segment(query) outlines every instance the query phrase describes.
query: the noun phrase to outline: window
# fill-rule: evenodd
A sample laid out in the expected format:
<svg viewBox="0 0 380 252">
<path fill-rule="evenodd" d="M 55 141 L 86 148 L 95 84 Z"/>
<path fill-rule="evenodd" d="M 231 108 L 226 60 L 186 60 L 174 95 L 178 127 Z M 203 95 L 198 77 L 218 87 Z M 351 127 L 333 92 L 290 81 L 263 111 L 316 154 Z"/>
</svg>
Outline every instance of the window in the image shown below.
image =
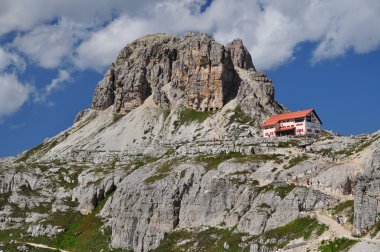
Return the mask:
<svg viewBox="0 0 380 252">
<path fill-rule="evenodd" d="M 308 122 L 312 122 L 312 115 L 310 114 L 306 116 L 306 121 Z"/>
<path fill-rule="evenodd" d="M 315 130 L 315 133 L 320 133 L 320 131 L 319 130 Z"/>
<path fill-rule="evenodd" d="M 304 118 L 299 118 L 295 119 L 295 122 L 303 122 L 304 120 Z"/>
<path fill-rule="evenodd" d="M 312 132 L 312 129 L 307 129 L 307 132 Z"/>
</svg>

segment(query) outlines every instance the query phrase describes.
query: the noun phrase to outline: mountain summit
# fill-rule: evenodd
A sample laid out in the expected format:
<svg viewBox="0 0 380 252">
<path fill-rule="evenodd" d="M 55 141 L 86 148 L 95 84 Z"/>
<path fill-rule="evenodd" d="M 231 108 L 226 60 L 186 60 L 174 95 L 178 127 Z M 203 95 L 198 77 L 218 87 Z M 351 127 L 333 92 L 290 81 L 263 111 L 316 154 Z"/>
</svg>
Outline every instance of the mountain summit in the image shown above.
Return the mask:
<svg viewBox="0 0 380 252">
<path fill-rule="evenodd" d="M 259 135 L 261 121 L 273 114 L 283 112 L 284 108 L 275 101 L 273 83 L 262 73 L 256 71 L 249 53 L 239 38 L 224 46 L 220 44 L 208 35 L 199 33 L 187 33 L 182 37 L 166 34 L 147 35 L 127 45 L 112 64 L 96 88 L 91 108 L 79 113 L 73 126 L 58 136 L 47 141 L 42 148 L 32 154 L 33 158 L 72 160 L 81 160 L 89 155 L 103 161 L 115 155 L 119 155 L 123 158 L 140 153 L 143 149 L 145 154 L 154 156 L 161 155 L 166 149 L 157 147 L 165 144 L 215 140 L 234 140 L 245 130 Z"/>
<path fill-rule="evenodd" d="M 281 250 L 294 251 L 348 251 L 380 251 L 379 233 L 380 217 L 380 132 L 365 135 L 342 137 L 323 132 L 322 138 L 300 138 L 279 137 L 272 139 L 261 137 L 260 124 L 271 115 L 287 111 L 274 100 L 274 88 L 269 78 L 255 69 L 250 55 L 239 38 L 224 46 L 206 34 L 188 33 L 182 37 L 165 34 L 148 35 L 128 44 L 121 52 L 97 86 L 91 107 L 79 113 L 71 127 L 16 157 L 0 159 L 0 251 L 41 251 L 46 248 L 68 251 L 166 251 L 230 251 L 273 252 Z"/>
</svg>

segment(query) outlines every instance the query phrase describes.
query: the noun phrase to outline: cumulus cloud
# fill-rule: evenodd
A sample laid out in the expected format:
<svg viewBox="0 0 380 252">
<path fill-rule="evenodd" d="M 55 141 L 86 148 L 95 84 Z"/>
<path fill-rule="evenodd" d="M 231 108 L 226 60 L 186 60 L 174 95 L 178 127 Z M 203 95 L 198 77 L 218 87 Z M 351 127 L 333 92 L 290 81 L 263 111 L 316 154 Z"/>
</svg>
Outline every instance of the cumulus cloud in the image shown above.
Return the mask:
<svg viewBox="0 0 380 252">
<path fill-rule="evenodd" d="M 74 45 L 85 38 L 87 33 L 84 25 L 75 23 L 63 17 L 57 24 L 36 26 L 36 28 L 25 34 L 16 38 L 13 43 L 13 46 L 26 55 L 34 62 L 45 68 L 55 68 L 62 64 L 63 59 L 71 53 Z"/>
<path fill-rule="evenodd" d="M 88 69 L 103 71 L 113 61 L 120 50 L 128 43 L 145 34 L 159 32 L 181 34 L 187 31 L 197 31 L 210 33 L 220 42 L 225 43 L 237 37 L 241 37 L 253 56 L 254 63 L 259 70 L 266 70 L 281 66 L 295 57 L 295 50 L 301 43 L 312 42 L 315 47 L 309 59 L 313 63 L 343 55 L 351 50 L 358 54 L 369 52 L 378 48 L 380 44 L 380 2 L 376 0 L 307 0 L 303 1 L 293 0 L 284 1 L 278 0 L 213 0 L 211 4 L 204 12 L 201 8 L 207 0 L 149 0 L 145 1 L 135 0 L 89 0 L 77 1 L 71 0 L 63 1 L 37 0 L 30 2 L 0 0 L 0 36 L 13 31 L 17 34 L 9 43 L 8 47 L 17 50 L 28 59 L 29 63 L 33 62 L 45 68 L 68 68 L 72 71 Z M 0 50 L 0 67 L 22 64 L 22 58 L 13 52 Z"/>
<path fill-rule="evenodd" d="M 65 17 L 77 23 L 88 24 L 101 24 L 127 11 L 135 15 L 142 15 L 144 9 L 148 9 L 150 4 L 156 2 L 153 0 L 148 0 L 144 1 L 138 0 L 106 0 L 80 0 L 82 1 L 72 0 L 59 1 L 45 0 L 22 1 L 16 0 L 0 0 L 1 9 L 0 10 L 0 35 L 15 31 L 27 31 L 45 23 L 50 23 L 57 18 L 61 17 Z"/>
<path fill-rule="evenodd" d="M 158 32 L 181 34 L 187 31 L 198 31 L 210 33 L 218 40 L 224 43 L 238 37 L 242 38 L 253 56 L 254 62 L 259 69 L 266 70 L 279 66 L 293 59 L 295 49 L 300 43 L 311 42 L 316 45 L 311 57 L 313 63 L 343 55 L 351 49 L 356 53 L 366 53 L 379 47 L 380 41 L 380 15 L 380 2 L 375 0 L 352 1 L 344 0 L 307 0 L 303 1 L 291 0 L 287 1 L 273 0 L 214 0 L 204 13 L 200 7 L 205 4 L 206 0 L 151 0 L 145 1 L 133 0 L 129 1 L 117 0 L 106 1 L 102 0 L 67 1 L 35 0 L 31 4 L 18 1 L 0 0 L 1 9 L 0 14 L 0 35 L 14 31 L 23 31 L 13 42 L 13 46 L 34 62 L 45 68 L 61 68 L 63 64 L 71 64 L 81 69 L 91 68 L 101 71 L 111 63 L 123 46 L 144 34 Z"/>
<path fill-rule="evenodd" d="M 212 33 L 216 39 L 225 43 L 237 37 L 242 38 L 252 55 L 256 66 L 262 70 L 266 70 L 277 67 L 293 59 L 295 50 L 300 43 L 307 42 L 312 42 L 317 45 L 312 55 L 311 61 L 314 62 L 343 55 L 351 49 L 360 54 L 378 48 L 380 41 L 380 19 L 380 2 L 371 0 L 360 1 L 324 0 L 295 1 L 243 0 L 236 1 L 222 0 L 215 0 L 203 14 L 198 7 L 205 2 L 162 0 L 150 4 L 150 11 L 143 13 L 146 15 L 130 17 L 128 13 L 117 18 L 104 27 L 96 31 L 76 49 L 75 64 L 82 68 L 102 69 L 109 65 L 123 46 L 144 34 L 156 32 L 182 33 L 189 30 Z"/>
<path fill-rule="evenodd" d="M 33 90 L 32 86 L 21 84 L 16 75 L 12 74 L 0 74 L 0 119 L 17 111 L 28 99 L 29 95 Z"/>
</svg>

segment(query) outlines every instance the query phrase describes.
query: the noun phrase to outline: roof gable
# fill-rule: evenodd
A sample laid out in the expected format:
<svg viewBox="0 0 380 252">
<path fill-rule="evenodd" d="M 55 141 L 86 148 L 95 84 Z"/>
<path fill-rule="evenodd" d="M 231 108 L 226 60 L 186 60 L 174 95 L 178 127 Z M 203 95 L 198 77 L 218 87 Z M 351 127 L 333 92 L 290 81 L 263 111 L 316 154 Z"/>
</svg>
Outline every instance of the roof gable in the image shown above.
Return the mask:
<svg viewBox="0 0 380 252">
<path fill-rule="evenodd" d="M 287 113 L 274 115 L 268 118 L 262 125 L 264 127 L 268 126 L 272 126 L 283 120 L 287 120 L 305 117 L 310 113 L 313 112 L 316 116 L 322 125 L 322 122 L 317 114 L 314 109 L 309 109 L 307 110 L 298 111 Z"/>
</svg>

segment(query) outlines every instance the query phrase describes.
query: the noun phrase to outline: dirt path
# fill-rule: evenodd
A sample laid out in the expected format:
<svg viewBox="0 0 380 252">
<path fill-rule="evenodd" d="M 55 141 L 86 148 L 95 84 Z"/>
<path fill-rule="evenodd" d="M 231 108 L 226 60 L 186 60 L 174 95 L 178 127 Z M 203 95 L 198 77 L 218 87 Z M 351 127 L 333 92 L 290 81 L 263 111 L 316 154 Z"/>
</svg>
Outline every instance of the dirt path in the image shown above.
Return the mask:
<svg viewBox="0 0 380 252">
<path fill-rule="evenodd" d="M 19 244 L 28 245 L 33 247 L 40 248 L 48 249 L 62 252 L 69 252 L 69 251 L 61 249 L 50 247 L 46 245 L 42 244 L 33 243 L 25 242 L 16 241 L 15 243 Z"/>
<path fill-rule="evenodd" d="M 336 237 L 344 237 L 350 239 L 358 239 L 351 235 L 351 231 L 347 229 L 338 223 L 332 218 L 320 212 L 315 212 L 316 217 L 320 223 L 324 224 L 329 227 L 330 230 L 334 233 Z"/>
<path fill-rule="evenodd" d="M 342 237 L 347 238 L 352 240 L 365 241 L 380 244 L 380 240 L 379 240 L 375 238 L 372 239 L 368 237 L 363 237 L 357 238 L 359 237 L 353 237 L 350 230 L 347 229 L 343 226 L 338 223 L 332 218 L 318 211 L 314 213 L 320 223 L 322 223 L 328 226 L 331 232 L 332 231 L 334 235 L 334 236 L 340 238 Z"/>
</svg>

